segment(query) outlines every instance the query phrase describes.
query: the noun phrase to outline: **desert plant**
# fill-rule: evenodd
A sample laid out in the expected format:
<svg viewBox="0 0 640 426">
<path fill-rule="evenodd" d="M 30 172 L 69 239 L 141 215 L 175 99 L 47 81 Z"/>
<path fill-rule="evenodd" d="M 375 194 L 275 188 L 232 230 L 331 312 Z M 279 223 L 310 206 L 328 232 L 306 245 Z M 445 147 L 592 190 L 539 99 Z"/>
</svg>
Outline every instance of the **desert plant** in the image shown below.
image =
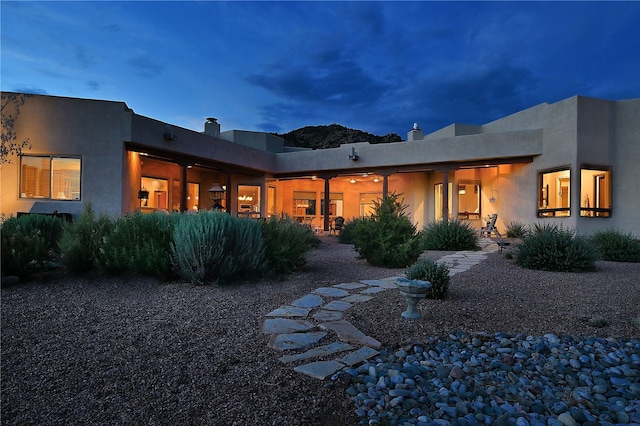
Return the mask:
<svg viewBox="0 0 640 426">
<path fill-rule="evenodd" d="M 58 244 L 59 250 L 59 255 L 58 260 L 63 265 L 73 274 L 80 274 L 88 271 L 96 266 L 97 259 L 100 255 L 100 244 L 108 233 L 113 224 L 112 219 L 104 214 L 97 217 L 90 202 L 85 202 L 82 212 L 74 222 L 69 224 L 64 223 L 62 234 Z"/>
<path fill-rule="evenodd" d="M 625 233 L 612 229 L 601 231 L 597 231 L 589 237 L 589 241 L 595 246 L 598 251 L 600 259 L 608 261 L 625 262 L 640 262 L 640 240 L 630 233 Z"/>
<path fill-rule="evenodd" d="M 529 231 L 528 226 L 518 221 L 512 221 L 507 225 L 506 234 L 507 238 L 518 238 L 523 239 L 528 235 Z"/>
<path fill-rule="evenodd" d="M 159 213 L 144 214 L 137 212 L 116 220 L 102 240 L 99 248 L 100 252 L 97 262 L 100 267 L 111 273 L 116 273 L 128 271 L 142 274 L 162 277 L 167 275 L 171 266 L 170 244 L 172 240 L 174 223 L 179 219 L 179 214 L 170 215 Z"/>
<path fill-rule="evenodd" d="M 480 250 L 478 243 L 477 232 L 473 229 L 469 223 L 456 220 L 444 221 L 430 222 L 424 229 L 422 235 L 422 250 L 442 250 L 449 251 L 472 250 Z"/>
<path fill-rule="evenodd" d="M 237 218 L 222 212 L 202 212 L 197 215 L 183 215 L 175 226 L 171 248 L 171 259 L 173 268 L 176 273 L 193 284 L 216 283 L 228 283 L 234 278 L 240 279 L 245 277 L 262 273 L 264 249 L 259 222 L 253 220 Z"/>
<path fill-rule="evenodd" d="M 432 299 L 443 299 L 447 296 L 450 279 L 449 272 L 449 267 L 443 263 L 439 263 L 427 258 L 419 260 L 405 271 L 405 274 L 408 279 L 413 279 L 427 281 L 431 282 L 432 286 L 431 288 L 427 290 L 426 297 Z"/>
<path fill-rule="evenodd" d="M 421 253 L 420 240 L 420 233 L 416 233 L 416 228 L 404 214 L 406 207 L 398 200 L 399 195 L 391 194 L 374 202 L 374 210 L 370 217 L 360 220 L 353 231 L 353 237 L 354 247 L 360 258 L 366 259 L 369 264 L 376 266 L 382 266 L 390 268 L 396 268 L 405 267 L 415 262 Z"/>
<path fill-rule="evenodd" d="M 516 264 L 529 269 L 553 271 L 578 272 L 594 270 L 597 257 L 597 251 L 587 238 L 576 235 L 574 230 L 564 228 L 555 224 L 548 224 L 542 225 L 536 224 L 532 229 L 531 233 L 518 247 L 516 255 Z"/>
<path fill-rule="evenodd" d="M 62 219 L 52 216 L 34 214 L 22 216 L 18 218 L 12 217 L 3 222 L 0 227 L 1 239 L 1 259 L 3 275 L 16 275 L 26 279 L 34 273 L 45 267 L 53 260 L 58 249 L 58 240 L 62 232 Z"/>
<path fill-rule="evenodd" d="M 359 218 L 354 218 L 346 220 L 339 234 L 339 242 L 345 244 L 353 244 L 353 239 L 354 231 L 358 223 L 363 220 Z"/>
<path fill-rule="evenodd" d="M 316 244 L 318 239 L 308 227 L 302 226 L 285 214 L 278 216 L 273 216 L 262 223 L 262 236 L 264 244 L 264 254 L 267 273 L 274 275 L 282 275 L 287 274 L 299 268 L 305 264 L 307 260 L 307 254 Z"/>
</svg>

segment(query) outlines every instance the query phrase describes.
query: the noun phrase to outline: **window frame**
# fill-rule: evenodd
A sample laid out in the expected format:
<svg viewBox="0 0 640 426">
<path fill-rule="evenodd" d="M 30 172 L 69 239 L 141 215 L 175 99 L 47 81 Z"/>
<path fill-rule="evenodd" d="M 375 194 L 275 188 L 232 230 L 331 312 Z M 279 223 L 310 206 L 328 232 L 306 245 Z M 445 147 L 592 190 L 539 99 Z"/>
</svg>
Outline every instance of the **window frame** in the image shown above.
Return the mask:
<svg viewBox="0 0 640 426">
<path fill-rule="evenodd" d="M 479 220 L 482 218 L 481 203 L 482 188 L 480 180 L 460 180 L 457 184 L 457 218 L 463 220 Z M 477 211 L 470 212 L 470 211 L 461 209 L 461 195 L 465 195 L 469 188 L 473 188 L 477 204 Z M 465 194 L 461 194 L 461 190 L 465 190 Z"/>
<path fill-rule="evenodd" d="M 59 202 L 82 201 L 82 193 L 83 159 L 81 155 L 65 155 L 43 154 L 20 154 L 20 164 L 18 170 L 18 199 L 28 199 L 42 201 L 54 201 Z M 49 163 L 48 174 L 48 196 L 35 195 L 27 196 L 24 186 L 24 181 L 25 177 L 23 173 L 23 167 L 29 165 L 23 165 L 24 158 L 31 158 L 48 159 Z M 77 191 L 72 191 L 71 194 L 77 193 L 77 199 L 72 196 L 68 198 L 54 197 L 54 179 L 57 172 L 54 168 L 54 162 L 57 160 L 76 160 L 79 162 Z M 62 193 L 65 191 L 59 191 L 59 187 L 57 193 Z"/>
<path fill-rule="evenodd" d="M 572 170 L 570 165 L 567 165 L 548 169 L 540 170 L 537 172 L 536 205 L 537 217 L 541 218 L 550 217 L 571 217 L 571 196 L 572 174 Z M 548 182 L 543 188 L 544 176 L 561 172 L 568 172 L 568 187 L 569 193 L 567 197 L 568 203 L 568 207 L 549 207 L 550 190 Z M 562 191 L 558 192 L 554 187 L 554 194 L 557 193 L 562 197 Z"/>
<path fill-rule="evenodd" d="M 611 166 L 607 166 L 588 164 L 582 164 L 580 167 L 580 217 L 591 218 L 610 218 L 612 214 L 613 187 L 612 182 L 613 169 Z M 594 207 L 590 207 L 590 202 L 589 198 L 583 199 L 583 188 L 586 186 L 583 182 L 583 170 L 598 172 L 603 172 L 608 179 L 605 183 L 609 207 L 599 207 L 599 195 L 592 194 L 592 199 L 594 203 Z M 599 193 L 600 189 L 594 182 L 592 186 L 594 191 Z M 596 177 L 596 174 L 590 177 Z"/>
</svg>

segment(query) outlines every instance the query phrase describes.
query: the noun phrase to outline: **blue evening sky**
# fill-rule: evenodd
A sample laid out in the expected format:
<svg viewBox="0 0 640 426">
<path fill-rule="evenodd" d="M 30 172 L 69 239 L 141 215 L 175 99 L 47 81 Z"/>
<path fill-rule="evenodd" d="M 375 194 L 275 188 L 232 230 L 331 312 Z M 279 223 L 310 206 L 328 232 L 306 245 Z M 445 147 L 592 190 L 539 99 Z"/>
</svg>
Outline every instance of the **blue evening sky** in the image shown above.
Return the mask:
<svg viewBox="0 0 640 426">
<path fill-rule="evenodd" d="M 201 132 L 206 117 L 218 117 L 223 130 L 240 129 L 283 133 L 304 126 L 338 124 L 376 134 L 398 133 L 403 139 L 416 121 L 426 133 L 455 122 L 481 124 L 544 102 L 555 102 L 577 94 L 615 100 L 640 97 L 640 2 L 468 2 L 340 1 L 334 2 L 110 1 L 1 1 L 1 90 L 123 101 L 137 113 Z"/>
</svg>

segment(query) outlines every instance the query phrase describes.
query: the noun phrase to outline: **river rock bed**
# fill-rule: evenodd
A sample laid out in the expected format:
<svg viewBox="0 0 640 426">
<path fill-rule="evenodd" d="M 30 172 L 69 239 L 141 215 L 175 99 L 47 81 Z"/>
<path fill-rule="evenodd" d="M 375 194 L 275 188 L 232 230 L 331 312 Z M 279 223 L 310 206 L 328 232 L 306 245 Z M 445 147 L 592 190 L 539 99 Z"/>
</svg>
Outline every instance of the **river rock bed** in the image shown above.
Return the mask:
<svg viewBox="0 0 640 426">
<path fill-rule="evenodd" d="M 419 425 L 486 425 L 549 426 L 640 424 L 640 339 L 580 338 L 547 334 L 543 336 L 509 335 L 503 333 L 471 335 L 458 331 L 444 338 L 434 338 L 420 344 L 411 344 L 394 351 L 381 351 L 379 356 L 357 367 L 345 369 L 333 375 L 326 387 L 343 386 L 355 405 L 355 412 L 362 424 Z"/>
</svg>

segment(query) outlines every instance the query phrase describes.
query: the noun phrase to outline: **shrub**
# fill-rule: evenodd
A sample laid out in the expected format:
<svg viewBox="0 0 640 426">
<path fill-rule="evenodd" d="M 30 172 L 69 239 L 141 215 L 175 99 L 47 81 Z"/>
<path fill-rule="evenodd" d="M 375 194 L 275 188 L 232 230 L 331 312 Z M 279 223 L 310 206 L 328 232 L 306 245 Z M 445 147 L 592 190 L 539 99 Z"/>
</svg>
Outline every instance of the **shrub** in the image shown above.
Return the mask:
<svg viewBox="0 0 640 426">
<path fill-rule="evenodd" d="M 589 237 L 589 241 L 595 246 L 599 254 L 600 259 L 608 261 L 625 262 L 640 262 L 640 239 L 636 238 L 630 233 L 623 233 L 613 229 L 596 232 Z"/>
<path fill-rule="evenodd" d="M 449 251 L 472 250 L 480 250 L 478 243 L 478 239 L 476 230 L 472 228 L 469 223 L 456 220 L 446 221 L 430 222 L 424 229 L 422 236 L 422 250 L 444 250 Z"/>
<path fill-rule="evenodd" d="M 415 262 L 421 253 L 420 240 L 420 234 L 416 232 L 416 228 L 404 214 L 405 207 L 398 200 L 398 195 L 393 194 L 374 202 L 374 211 L 370 217 L 360 220 L 353 231 L 354 248 L 358 253 L 360 258 L 366 259 L 369 264 L 376 266 L 382 266 L 390 268 L 396 268 L 405 267 Z"/>
<path fill-rule="evenodd" d="M 171 260 L 174 271 L 183 278 L 194 284 L 213 283 L 228 283 L 234 278 L 242 278 L 262 273 L 264 249 L 259 222 L 253 220 L 236 218 L 223 212 L 216 211 L 212 212 L 202 212 L 196 215 L 182 215 L 175 227 L 171 247 Z"/>
<path fill-rule="evenodd" d="M 447 296 L 450 279 L 449 272 L 449 267 L 443 263 L 438 263 L 430 259 L 425 258 L 420 260 L 408 268 L 405 272 L 406 278 L 411 279 L 422 280 L 431 282 L 432 286 L 428 291 L 427 289 L 426 297 L 432 299 L 443 299 Z"/>
<path fill-rule="evenodd" d="M 170 246 L 173 236 L 173 228 L 179 217 L 178 214 L 167 215 L 160 213 L 144 214 L 137 212 L 116 220 L 100 244 L 100 255 L 97 260 L 98 265 L 110 273 L 118 273 L 128 271 L 148 275 L 163 277 L 169 273 L 171 266 Z"/>
<path fill-rule="evenodd" d="M 345 244 L 353 244 L 354 231 L 358 223 L 363 220 L 359 218 L 354 218 L 346 221 L 345 222 L 342 229 L 339 234 L 339 242 Z"/>
<path fill-rule="evenodd" d="M 319 240 L 309 228 L 301 225 L 293 220 L 284 213 L 280 216 L 273 216 L 262 224 L 262 234 L 264 245 L 264 255 L 267 273 L 274 275 L 280 275 L 287 274 L 299 268 L 305 264 L 307 260 L 307 254 L 316 245 Z"/>
<path fill-rule="evenodd" d="M 535 225 L 530 234 L 517 249 L 516 264 L 529 269 L 553 271 L 576 272 L 594 270 L 597 252 L 587 238 L 577 236 L 573 230 L 567 230 L 553 224 Z"/>
<path fill-rule="evenodd" d="M 523 239 L 529 234 L 528 226 L 522 223 L 517 221 L 513 221 L 507 225 L 506 236 L 509 238 L 518 238 Z"/>
<path fill-rule="evenodd" d="M 95 267 L 97 263 L 97 259 L 100 255 L 100 245 L 114 223 L 111 218 L 105 215 L 96 216 L 90 202 L 85 202 L 83 211 L 73 223 L 69 224 L 65 223 L 59 243 L 59 261 L 63 265 L 73 274 L 80 274 L 88 271 Z"/>
<path fill-rule="evenodd" d="M 33 214 L 22 216 L 18 218 L 12 217 L 3 222 L 1 226 L 1 259 L 3 275 L 17 275 L 24 279 L 45 267 L 55 258 L 58 247 L 58 240 L 62 232 L 63 223 L 61 219 L 53 216 Z"/>
</svg>

